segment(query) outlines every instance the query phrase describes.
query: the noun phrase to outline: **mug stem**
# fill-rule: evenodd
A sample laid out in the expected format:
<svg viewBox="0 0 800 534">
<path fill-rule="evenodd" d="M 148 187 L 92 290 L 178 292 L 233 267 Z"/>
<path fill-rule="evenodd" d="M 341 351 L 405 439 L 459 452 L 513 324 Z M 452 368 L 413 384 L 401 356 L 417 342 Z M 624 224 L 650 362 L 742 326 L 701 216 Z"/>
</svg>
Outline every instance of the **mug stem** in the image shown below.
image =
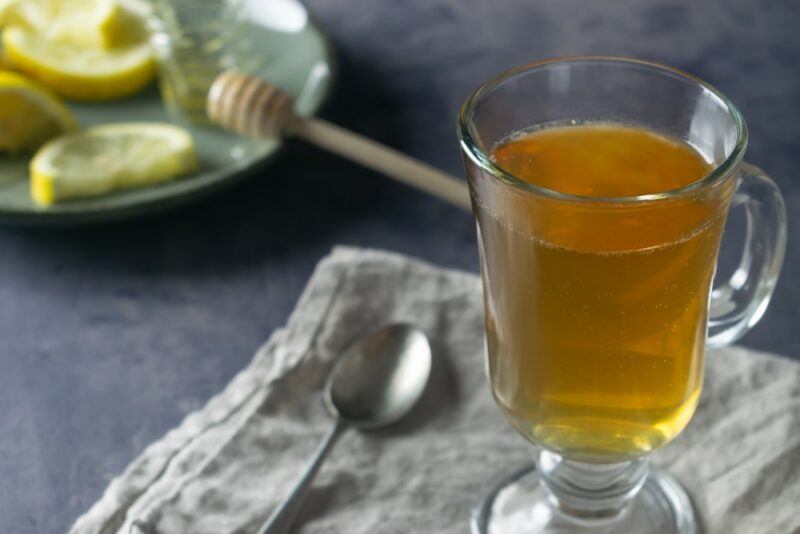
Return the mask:
<svg viewBox="0 0 800 534">
<path fill-rule="evenodd" d="M 536 459 L 542 484 L 549 494 L 549 500 L 554 512 L 569 522 L 583 526 L 601 526 L 617 522 L 624 517 L 630 503 L 639 492 L 648 476 L 648 462 L 645 457 L 623 463 L 602 464 L 579 462 L 566 459 L 557 454 L 542 449 Z"/>
</svg>

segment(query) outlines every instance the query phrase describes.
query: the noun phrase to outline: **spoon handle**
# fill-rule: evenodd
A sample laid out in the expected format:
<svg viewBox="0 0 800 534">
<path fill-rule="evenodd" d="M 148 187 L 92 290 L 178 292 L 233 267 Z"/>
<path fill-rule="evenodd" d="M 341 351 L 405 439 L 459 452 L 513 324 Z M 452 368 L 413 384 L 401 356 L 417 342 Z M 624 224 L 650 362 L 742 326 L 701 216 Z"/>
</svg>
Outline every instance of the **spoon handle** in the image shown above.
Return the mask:
<svg viewBox="0 0 800 534">
<path fill-rule="evenodd" d="M 341 433 L 346 428 L 346 424 L 338 417 L 333 426 L 317 449 L 305 471 L 293 490 L 275 510 L 259 531 L 258 534 L 288 534 L 301 507 L 315 476 L 327 455 Z"/>
</svg>

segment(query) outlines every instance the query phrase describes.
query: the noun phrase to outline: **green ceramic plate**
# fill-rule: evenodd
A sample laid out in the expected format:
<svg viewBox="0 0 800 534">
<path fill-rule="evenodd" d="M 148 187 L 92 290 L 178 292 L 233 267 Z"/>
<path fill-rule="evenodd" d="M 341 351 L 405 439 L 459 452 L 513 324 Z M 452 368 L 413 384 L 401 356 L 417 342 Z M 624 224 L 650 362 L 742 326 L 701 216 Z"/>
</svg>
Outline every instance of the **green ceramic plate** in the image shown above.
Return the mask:
<svg viewBox="0 0 800 534">
<path fill-rule="evenodd" d="M 281 142 L 244 139 L 217 129 L 197 127 L 191 129 L 201 162 L 202 171 L 175 181 L 156 186 L 119 192 L 100 197 L 63 202 L 47 208 L 39 208 L 30 200 L 27 167 L 30 154 L 18 157 L 0 156 L 0 222 L 37 225 L 56 225 L 77 224 L 131 217 L 172 207 L 207 194 L 233 182 L 248 169 L 277 154 Z M 331 86 L 333 70 L 333 53 L 327 37 L 303 5 L 296 0 L 247 0 L 251 13 L 251 30 L 255 48 L 264 54 L 263 66 L 257 74 L 281 87 L 294 96 L 297 113 L 307 116 L 315 114 L 325 99 Z M 163 107 L 157 88 L 154 84 L 143 92 L 129 99 L 100 104 L 69 104 L 82 126 L 121 121 L 170 121 Z"/>
</svg>

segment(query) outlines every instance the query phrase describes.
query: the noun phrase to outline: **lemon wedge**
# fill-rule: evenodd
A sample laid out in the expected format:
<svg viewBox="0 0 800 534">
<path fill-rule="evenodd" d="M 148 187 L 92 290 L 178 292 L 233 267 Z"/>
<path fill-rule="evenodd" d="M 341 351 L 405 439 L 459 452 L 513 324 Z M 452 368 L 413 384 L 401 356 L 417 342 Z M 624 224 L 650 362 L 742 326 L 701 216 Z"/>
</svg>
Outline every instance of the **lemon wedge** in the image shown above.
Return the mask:
<svg viewBox="0 0 800 534">
<path fill-rule="evenodd" d="M 117 123 L 97 126 L 80 133 L 66 135 L 50 141 L 37 152 L 30 164 L 31 196 L 38 205 L 47 206 L 64 199 L 99 195 L 116 190 L 160 183 L 197 169 L 197 160 L 191 135 L 185 130 L 176 126 L 160 123 Z"/>
<path fill-rule="evenodd" d="M 34 149 L 52 138 L 77 127 L 77 122 L 71 112 L 58 98 L 47 89 L 17 73 L 0 70 L 0 151 L 17 152 L 27 149 Z"/>
</svg>

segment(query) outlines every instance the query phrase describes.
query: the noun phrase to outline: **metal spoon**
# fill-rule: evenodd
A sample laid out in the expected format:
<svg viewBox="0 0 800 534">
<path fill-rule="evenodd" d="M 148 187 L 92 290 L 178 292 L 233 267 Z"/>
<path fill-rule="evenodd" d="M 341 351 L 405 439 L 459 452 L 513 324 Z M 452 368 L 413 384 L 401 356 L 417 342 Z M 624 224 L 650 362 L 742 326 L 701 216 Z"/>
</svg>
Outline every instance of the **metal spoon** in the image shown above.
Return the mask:
<svg viewBox="0 0 800 534">
<path fill-rule="evenodd" d="M 335 422 L 320 446 L 294 489 L 278 507 L 260 530 L 258 534 L 283 534 L 288 533 L 319 468 L 341 432 L 350 426 L 360 429 L 374 429 L 390 425 L 398 421 L 408 413 L 422 395 L 430 373 L 432 361 L 430 345 L 426 336 L 419 328 L 409 324 L 397 323 L 385 327 L 360 339 L 346 350 L 337 363 L 327 381 L 324 394 L 325 403 Z"/>
</svg>

